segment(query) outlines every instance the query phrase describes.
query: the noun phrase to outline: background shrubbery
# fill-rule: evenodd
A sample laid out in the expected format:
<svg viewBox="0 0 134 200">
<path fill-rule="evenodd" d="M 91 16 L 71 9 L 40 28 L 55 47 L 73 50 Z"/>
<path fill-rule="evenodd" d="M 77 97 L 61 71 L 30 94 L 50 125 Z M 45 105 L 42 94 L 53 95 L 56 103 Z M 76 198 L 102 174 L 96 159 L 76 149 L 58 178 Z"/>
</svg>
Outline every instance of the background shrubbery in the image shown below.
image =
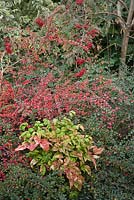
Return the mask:
<svg viewBox="0 0 134 200">
<path fill-rule="evenodd" d="M 133 25 L 131 28 L 128 44 L 127 53 L 124 60 L 121 49 L 123 44 L 124 32 L 120 19 L 126 23 L 129 11 L 129 6 L 131 1 L 87 1 L 43 1 L 39 0 L 33 1 L 17 1 L 0 1 L 0 57 L 1 61 L 0 66 L 0 199 L 22 199 L 26 200 L 31 199 L 71 199 L 114 200 L 129 200 L 133 199 L 133 176 L 134 167 L 133 163 L 134 151 L 134 104 L 133 47 Z M 19 125 L 27 121 L 31 127 L 38 120 L 45 118 L 51 119 L 65 116 L 70 110 L 73 110 L 78 114 L 74 121 L 75 124 L 82 123 L 85 128 L 85 132 L 90 134 L 98 147 L 104 147 L 104 151 L 97 163 L 97 170 L 93 169 L 91 177 L 88 177 L 79 195 L 76 191 L 71 191 L 65 177 L 58 176 L 58 172 L 47 174 L 44 178 L 29 167 L 30 160 L 22 153 L 14 152 L 15 148 L 20 144 L 19 138 L 20 134 Z M 121 13 L 120 18 L 117 15 Z"/>
<path fill-rule="evenodd" d="M 69 191 L 69 187 L 67 186 L 66 185 L 64 178 L 59 176 L 55 173 L 48 175 L 43 178 L 40 176 L 36 174 L 29 169 L 27 169 L 20 165 L 16 166 L 12 165 L 8 167 L 6 174 L 6 179 L 4 182 L 0 182 L 0 200 L 9 199 L 29 199 L 35 200 L 40 199 L 49 199 L 47 200 L 54 199 L 67 199 L 67 196 L 66 191 Z"/>
</svg>

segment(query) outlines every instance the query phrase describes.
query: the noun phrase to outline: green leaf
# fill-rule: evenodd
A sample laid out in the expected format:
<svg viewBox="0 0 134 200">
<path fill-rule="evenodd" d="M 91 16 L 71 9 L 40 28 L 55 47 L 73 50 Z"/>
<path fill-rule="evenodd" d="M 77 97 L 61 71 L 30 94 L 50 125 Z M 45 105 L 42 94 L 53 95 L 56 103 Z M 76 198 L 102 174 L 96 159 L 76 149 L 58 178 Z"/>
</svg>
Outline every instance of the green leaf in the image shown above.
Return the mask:
<svg viewBox="0 0 134 200">
<path fill-rule="evenodd" d="M 50 125 L 50 121 L 47 119 L 43 119 L 43 125 L 46 126 Z"/>
<path fill-rule="evenodd" d="M 42 176 L 43 174 L 43 177 L 46 173 L 46 167 L 43 165 L 40 166 L 40 172 Z"/>
<path fill-rule="evenodd" d="M 28 130 L 31 134 L 34 130 L 33 128 L 29 128 Z"/>
<path fill-rule="evenodd" d="M 91 176 L 91 170 L 90 166 L 86 165 L 82 165 L 81 168 L 82 171 L 87 173 L 87 174 Z"/>
<path fill-rule="evenodd" d="M 28 132 L 30 131 L 24 131 L 21 135 L 20 137 L 23 138 L 28 138 L 32 135 Z"/>
<path fill-rule="evenodd" d="M 20 126 L 20 130 L 22 131 L 26 131 L 25 130 L 28 125 L 28 123 L 26 121 L 24 124 L 23 122 Z"/>
<path fill-rule="evenodd" d="M 74 162 L 78 161 L 77 160 L 77 158 L 73 157 L 70 156 L 70 160 Z"/>
</svg>

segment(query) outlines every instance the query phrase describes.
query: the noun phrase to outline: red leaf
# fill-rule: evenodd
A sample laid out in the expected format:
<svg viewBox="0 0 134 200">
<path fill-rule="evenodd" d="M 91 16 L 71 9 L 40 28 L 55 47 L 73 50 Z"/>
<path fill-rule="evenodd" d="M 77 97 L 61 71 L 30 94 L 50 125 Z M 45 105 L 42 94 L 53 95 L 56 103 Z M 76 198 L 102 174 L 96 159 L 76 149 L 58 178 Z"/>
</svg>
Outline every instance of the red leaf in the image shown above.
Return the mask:
<svg viewBox="0 0 134 200">
<path fill-rule="evenodd" d="M 43 150 L 48 151 L 49 149 L 49 144 L 50 144 L 47 139 L 42 139 L 40 143 L 40 146 Z"/>
<path fill-rule="evenodd" d="M 11 54 L 12 52 L 11 43 L 9 42 L 5 42 L 5 49 L 8 54 Z"/>
<path fill-rule="evenodd" d="M 87 61 L 85 59 L 81 58 L 77 58 L 76 60 L 76 64 L 79 65 L 81 65 L 85 63 Z"/>
<path fill-rule="evenodd" d="M 81 77 L 86 73 L 86 69 L 84 68 L 82 69 L 81 70 L 81 71 L 75 74 L 75 77 L 78 77 L 76 78 Z"/>
<path fill-rule="evenodd" d="M 26 149 L 28 147 L 28 143 L 23 143 L 23 144 L 18 146 L 15 150 L 16 151 L 18 151 Z"/>
<path fill-rule="evenodd" d="M 34 140 L 36 144 L 36 145 L 40 145 L 40 146 L 43 150 L 48 151 L 49 149 L 49 144 L 50 144 L 47 139 L 40 139 L 37 135 L 36 137 L 35 135 Z"/>
<path fill-rule="evenodd" d="M 93 154 L 89 151 L 88 154 L 89 155 L 91 160 L 93 163 L 95 167 L 96 170 L 96 161 Z"/>
<path fill-rule="evenodd" d="M 27 148 L 31 151 L 32 151 L 39 145 L 36 143 L 32 143 L 28 145 Z"/>
<path fill-rule="evenodd" d="M 37 145 L 41 143 L 41 139 L 37 136 L 36 137 L 35 135 L 34 140 Z"/>
</svg>

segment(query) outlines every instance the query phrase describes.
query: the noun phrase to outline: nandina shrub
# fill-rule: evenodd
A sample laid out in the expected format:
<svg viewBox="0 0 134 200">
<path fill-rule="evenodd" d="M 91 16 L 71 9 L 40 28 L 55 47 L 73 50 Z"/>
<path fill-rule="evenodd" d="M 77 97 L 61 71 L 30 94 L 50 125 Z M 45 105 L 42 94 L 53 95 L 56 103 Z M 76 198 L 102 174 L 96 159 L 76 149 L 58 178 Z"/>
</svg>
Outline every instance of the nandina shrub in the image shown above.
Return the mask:
<svg viewBox="0 0 134 200">
<path fill-rule="evenodd" d="M 38 169 L 43 176 L 48 172 L 57 170 L 62 174 L 60 175 L 65 175 L 69 182 L 70 189 L 74 188 L 80 191 L 84 182 L 85 178 L 84 177 L 88 175 L 91 176 L 91 171 L 90 162 L 92 162 L 96 169 L 96 160 L 102 152 L 104 148 L 98 148 L 95 146 L 93 141 L 89 134 L 84 133 L 84 127 L 80 124 L 74 124 L 69 118 L 65 117 L 62 119 L 53 119 L 53 121 L 47 120 L 49 119 L 44 119 L 43 122 L 37 121 L 35 123 L 32 127 L 28 128 L 28 123 L 21 124 L 20 129 L 22 130 L 22 134 L 19 136 L 23 139 L 23 143 L 14 150 L 17 151 L 28 149 L 29 151 L 26 155 L 32 159 L 30 163 L 31 167 Z M 70 111 L 71 118 L 75 113 L 74 111 Z"/>
</svg>

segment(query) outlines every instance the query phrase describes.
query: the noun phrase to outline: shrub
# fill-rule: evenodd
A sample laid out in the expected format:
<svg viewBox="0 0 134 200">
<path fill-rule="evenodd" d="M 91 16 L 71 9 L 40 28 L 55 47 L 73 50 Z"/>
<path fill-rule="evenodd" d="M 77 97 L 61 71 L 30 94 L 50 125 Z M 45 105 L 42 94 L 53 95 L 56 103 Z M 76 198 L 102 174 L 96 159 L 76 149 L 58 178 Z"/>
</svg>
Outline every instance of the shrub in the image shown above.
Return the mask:
<svg viewBox="0 0 134 200">
<path fill-rule="evenodd" d="M 6 175 L 6 179 L 2 182 L 0 180 L 0 199 L 3 200 L 7 199 L 8 200 L 18 200 L 16 199 L 23 200 L 40 200 L 66 200 L 70 199 L 85 200 L 93 200 L 93 196 L 91 192 L 91 188 L 89 184 L 90 183 L 84 183 L 84 184 L 80 193 L 79 191 L 79 195 L 76 191 L 71 191 L 68 184 L 67 184 L 66 180 L 63 176 L 59 176 L 59 172 L 51 172 L 47 175 L 44 177 L 34 172 L 34 171 L 19 164 L 20 165 L 9 165 L 7 169 L 3 171 Z"/>
<path fill-rule="evenodd" d="M 52 73 L 48 73 L 45 77 L 31 78 L 29 79 L 25 78 L 21 79 L 25 72 L 25 68 L 21 68 L 24 69 L 23 74 L 20 70 L 20 77 L 16 81 L 14 85 L 8 81 L 3 81 L 2 88 L 2 94 L 0 98 L 1 109 L 0 110 L 1 124 L 1 128 L 13 130 L 17 129 L 18 131 L 18 126 L 25 121 L 32 123 L 34 123 L 36 119 L 42 120 L 44 118 L 52 119 L 58 116 L 73 110 L 77 113 L 78 117 L 88 116 L 90 119 L 92 115 L 95 119 L 95 120 L 100 122 L 100 127 L 105 126 L 111 129 L 118 126 L 120 119 L 124 118 L 125 121 L 125 116 L 122 111 L 122 107 L 127 108 L 128 103 L 132 104 L 127 95 L 119 88 L 118 88 L 113 84 L 112 79 L 108 79 L 101 75 L 97 76 L 92 80 L 88 79 L 88 70 L 84 75 L 84 77 L 75 77 L 76 73 L 71 75 L 70 80 L 64 78 L 64 73 L 60 72 L 62 77 L 55 77 Z M 32 75 L 32 71 L 31 73 L 28 67 L 29 75 Z M 5 125 L 10 127 L 2 127 Z"/>
<path fill-rule="evenodd" d="M 20 127 L 23 132 L 20 137 L 23 138 L 24 142 L 16 148 L 16 152 L 17 151 L 28 149 L 30 152 L 26 155 L 32 159 L 30 163 L 32 168 L 37 166 L 42 175 L 46 175 L 46 171 L 59 170 L 61 174 L 65 175 L 69 181 L 70 188 L 75 188 L 81 190 L 84 181 L 84 177 L 86 174 L 91 175 L 91 171 L 90 162 L 92 162 L 96 168 L 96 163 L 95 159 L 101 154 L 103 150 L 102 148 L 98 148 L 94 146 L 92 138 L 88 135 L 84 133 L 81 133 L 81 131 L 84 131 L 84 128 L 81 124 L 75 125 L 73 123 L 69 118 L 64 117 L 63 119 L 53 119 L 53 121 L 49 121 L 48 119 L 44 119 L 43 122 L 37 121 L 35 123 L 32 127 L 28 128 L 28 123 L 23 123 Z M 74 111 L 70 111 L 70 116 L 74 115 Z"/>
<path fill-rule="evenodd" d="M 11 133 L 11 136 L 8 132 L 8 134 L 0 135 L 0 181 L 4 181 L 6 177 L 6 176 L 5 172 L 9 165 L 17 165 L 21 163 L 22 164 L 24 165 L 22 166 L 27 166 L 28 161 L 26 157 L 25 156 L 15 152 L 14 149 L 16 145 L 17 143 L 18 145 L 18 137 L 14 136 L 16 135 Z"/>
<path fill-rule="evenodd" d="M 1 51 L 0 55 L 1 59 L 0 80 L 0 90 L 2 94 L 0 97 L 0 118 L 1 129 L 16 130 L 21 123 L 31 118 L 35 122 L 35 118 L 42 119 L 45 117 L 51 119 L 60 114 L 70 111 L 74 106 L 71 105 L 71 100 L 74 101 L 72 104 L 77 104 L 75 99 L 79 99 L 78 88 L 80 84 L 76 85 L 72 88 L 72 82 L 67 85 L 67 81 L 63 80 L 70 76 L 74 79 L 81 78 L 86 74 L 87 70 L 85 66 L 91 62 L 90 56 L 93 46 L 93 39 L 99 33 L 96 29 L 85 22 L 80 24 L 72 20 L 72 16 L 69 9 L 62 5 L 55 8 L 52 13 L 44 17 L 40 16 L 35 19 L 34 24 L 34 28 L 29 26 L 23 29 L 8 27 L 4 31 Z M 57 92 L 62 92 L 66 89 L 66 95 L 58 96 L 53 86 L 57 85 L 58 81 Z M 59 88 L 60 83 L 64 81 L 63 87 Z M 37 22 L 42 22 L 43 23 L 39 28 Z M 55 79 L 51 72 L 55 75 L 59 79 Z M 65 102 L 61 102 L 59 98 L 63 98 Z M 77 14 L 76 4 L 75 9 L 75 14 Z M 19 6 L 24 4 L 21 1 Z M 71 96 L 69 101 L 68 96 Z M 74 91 L 72 93 L 70 88 Z M 81 104 L 82 100 L 79 104 Z"/>
<path fill-rule="evenodd" d="M 9 165 L 8 168 L 5 173 L 6 173 L 6 179 L 2 182 L 0 182 L 0 199 L 3 200 L 7 199 L 8 200 L 18 200 L 16 199 L 23 200 L 51 200 L 66 200 L 68 199 L 69 191 L 69 187 L 66 185 L 64 177 L 60 176 L 59 177 L 57 172 L 54 172 L 44 177 L 38 175 L 29 169 L 24 167 L 25 166 L 17 165 Z"/>
<path fill-rule="evenodd" d="M 133 131 L 129 132 L 125 136 L 123 132 L 123 137 L 116 132 L 105 130 L 104 129 L 101 133 L 96 127 L 96 131 L 92 132 L 91 134 L 97 142 L 97 145 L 103 145 L 105 149 L 105 150 L 99 161 L 97 165 L 97 171 L 94 171 L 93 174 L 92 184 L 93 190 L 92 190 L 94 194 L 93 195 L 95 200 L 102 200 L 107 199 L 111 200 L 115 199 L 120 200 L 127 200 L 125 199 L 131 200 L 133 197 L 133 186 L 134 188 L 133 180 L 134 176 L 133 173 L 134 167 L 133 163 L 134 151 L 134 144 Z"/>
<path fill-rule="evenodd" d="M 103 159 L 106 159 L 105 165 L 102 164 L 101 169 L 100 167 L 99 173 L 96 173 L 96 178 L 94 188 L 95 186 L 95 199 L 98 200 L 108 199 L 112 200 L 114 198 L 121 200 L 129 199 L 129 200 L 133 198 L 133 186 L 134 188 L 133 180 L 134 176 L 133 175 L 133 170 L 134 170 L 132 158 L 134 156 L 132 152 L 134 152 L 133 147 L 133 143 L 132 141 L 128 143 L 130 144 L 124 145 L 122 146 L 121 144 L 113 150 L 111 152 L 111 157 L 110 155 L 108 159 L 107 156 Z M 130 150 L 125 150 L 128 149 Z"/>
</svg>

